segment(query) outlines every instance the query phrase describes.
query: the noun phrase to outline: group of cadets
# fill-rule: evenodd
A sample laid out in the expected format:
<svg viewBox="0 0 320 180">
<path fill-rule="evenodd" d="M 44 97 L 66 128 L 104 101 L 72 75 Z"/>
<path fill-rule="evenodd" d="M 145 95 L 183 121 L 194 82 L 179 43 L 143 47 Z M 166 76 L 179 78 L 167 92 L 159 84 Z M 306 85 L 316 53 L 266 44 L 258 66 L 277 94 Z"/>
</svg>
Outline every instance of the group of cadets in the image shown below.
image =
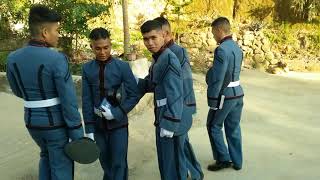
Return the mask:
<svg viewBox="0 0 320 180">
<path fill-rule="evenodd" d="M 137 78 L 132 72 L 128 63 L 117 58 L 111 56 L 111 47 L 110 32 L 103 28 L 93 29 L 89 35 L 90 43 L 95 59 L 89 61 L 82 66 L 82 110 L 86 134 L 84 134 L 78 107 L 74 85 L 69 70 L 67 57 L 51 48 L 58 45 L 60 15 L 54 11 L 42 5 L 38 5 L 31 8 L 29 15 L 29 29 L 32 38 L 26 46 L 10 54 L 7 63 L 7 75 L 10 86 L 14 94 L 24 100 L 25 113 L 24 118 L 29 133 L 40 149 L 39 176 L 40 180 L 50 179 L 55 180 L 72 180 L 74 175 L 74 163 L 66 155 L 63 150 L 64 146 L 70 141 L 76 140 L 86 136 L 94 140 L 100 149 L 100 155 L 99 160 L 104 172 L 103 180 L 128 180 L 128 165 L 127 161 L 128 147 L 128 114 L 146 93 L 154 93 L 154 122 L 159 171 L 162 180 L 185 180 L 189 178 L 195 180 L 203 180 L 204 176 L 189 139 L 188 132 L 192 125 L 192 117 L 196 112 L 196 104 L 191 67 L 186 49 L 175 43 L 172 34 L 170 24 L 165 18 L 159 17 L 153 20 L 146 21 L 140 28 L 145 46 L 152 54 L 152 64 L 146 77 L 142 79 Z M 208 87 L 207 95 L 209 110 L 207 122 L 207 128 L 215 163 L 208 166 L 208 170 L 215 171 L 232 166 L 236 170 L 240 170 L 242 166 L 242 157 L 240 121 L 243 104 L 243 93 L 239 79 L 243 55 L 241 50 L 231 37 L 230 24 L 227 18 L 220 17 L 212 23 L 212 32 L 219 45 L 215 50 L 214 63 L 207 73 L 206 80 Z M 222 131 L 224 125 L 228 148 L 225 144 Z"/>
</svg>

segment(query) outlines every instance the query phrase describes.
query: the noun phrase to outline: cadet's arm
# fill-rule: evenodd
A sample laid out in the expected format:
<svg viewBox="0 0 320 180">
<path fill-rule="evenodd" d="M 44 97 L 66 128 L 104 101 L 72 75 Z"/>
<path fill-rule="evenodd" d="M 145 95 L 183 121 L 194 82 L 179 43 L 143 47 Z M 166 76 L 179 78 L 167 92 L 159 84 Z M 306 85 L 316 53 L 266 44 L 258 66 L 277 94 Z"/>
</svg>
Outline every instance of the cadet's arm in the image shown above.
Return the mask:
<svg viewBox="0 0 320 180">
<path fill-rule="evenodd" d="M 166 109 L 162 118 L 163 118 L 160 122 L 160 127 L 167 130 L 172 132 L 176 132 L 177 131 L 181 121 L 182 112 L 183 108 L 183 85 L 182 72 L 180 64 L 178 59 L 174 56 L 170 56 L 167 58 L 172 58 L 171 60 L 169 59 L 169 69 L 165 75 L 164 74 L 163 84 L 166 96 L 167 102 Z"/>
<path fill-rule="evenodd" d="M 119 106 L 111 108 L 111 111 L 116 120 L 120 121 L 121 120 L 125 117 L 124 116 L 132 110 L 139 100 L 138 93 L 138 89 L 136 81 L 131 69 L 128 63 L 126 63 L 125 68 L 123 72 L 123 83 L 126 94 L 126 98 Z"/>
<path fill-rule="evenodd" d="M 95 117 L 94 112 L 93 96 L 91 87 L 90 86 L 86 72 L 84 66 L 82 68 L 82 112 L 85 125 L 86 134 L 87 133 L 94 133 L 95 129 L 94 127 L 95 121 L 94 122 Z"/>
<path fill-rule="evenodd" d="M 58 93 L 61 103 L 63 116 L 68 128 L 68 133 L 70 138 L 73 140 L 83 137 L 83 130 L 80 115 L 78 111 L 77 99 L 73 82 L 72 77 L 69 71 L 68 64 L 66 57 L 61 57 L 64 59 L 59 59 L 57 60 L 57 64 L 55 66 L 56 69 L 54 75 L 54 80 Z"/>
<path fill-rule="evenodd" d="M 7 71 L 6 73 L 7 77 L 10 87 L 12 90 L 12 91 L 17 97 L 22 98 L 23 98 L 22 92 L 21 91 L 18 85 L 17 79 L 15 78 L 14 74 L 10 71 L 10 67 L 8 65 L 7 67 Z"/>
<path fill-rule="evenodd" d="M 217 101 L 220 92 L 223 85 L 224 79 L 227 72 L 228 62 L 229 64 L 226 53 L 223 49 L 218 47 L 215 52 L 214 61 L 213 67 L 210 68 L 207 75 L 208 79 L 207 81 L 208 87 L 207 95 L 208 97 L 208 103 L 210 107 L 217 107 L 218 105 L 218 99 Z"/>
</svg>

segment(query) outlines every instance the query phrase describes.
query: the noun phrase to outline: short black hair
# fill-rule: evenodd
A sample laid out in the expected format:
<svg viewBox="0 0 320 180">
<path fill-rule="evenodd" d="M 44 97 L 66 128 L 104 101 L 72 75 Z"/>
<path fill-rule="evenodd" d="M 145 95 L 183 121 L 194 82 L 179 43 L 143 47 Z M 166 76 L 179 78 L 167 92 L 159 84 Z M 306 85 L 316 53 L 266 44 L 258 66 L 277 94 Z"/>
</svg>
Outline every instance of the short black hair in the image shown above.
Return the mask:
<svg viewBox="0 0 320 180">
<path fill-rule="evenodd" d="M 106 39 L 110 39 L 110 33 L 107 29 L 100 27 L 98 28 L 96 28 L 92 30 L 89 36 L 89 39 L 92 40 Z"/>
<path fill-rule="evenodd" d="M 140 28 L 142 34 L 148 33 L 149 32 L 153 30 L 162 30 L 162 26 L 160 22 L 153 20 L 149 20 L 144 23 L 143 24 Z"/>
<path fill-rule="evenodd" d="M 231 25 L 229 21 L 226 17 L 220 17 L 216 19 L 212 22 L 211 27 L 217 28 L 221 28 L 224 32 L 229 33 L 231 30 Z"/>
<path fill-rule="evenodd" d="M 171 28 L 170 24 L 168 20 L 162 16 L 155 18 L 154 20 L 158 21 L 158 23 L 159 21 L 161 25 L 164 26 L 169 26 L 167 27 Z"/>
<path fill-rule="evenodd" d="M 29 29 L 31 36 L 36 36 L 40 34 L 41 28 L 44 23 L 53 23 L 60 22 L 62 18 L 61 19 L 61 15 L 57 13 L 57 12 L 43 5 L 35 5 L 30 8 L 28 23 L 29 25 Z"/>
</svg>

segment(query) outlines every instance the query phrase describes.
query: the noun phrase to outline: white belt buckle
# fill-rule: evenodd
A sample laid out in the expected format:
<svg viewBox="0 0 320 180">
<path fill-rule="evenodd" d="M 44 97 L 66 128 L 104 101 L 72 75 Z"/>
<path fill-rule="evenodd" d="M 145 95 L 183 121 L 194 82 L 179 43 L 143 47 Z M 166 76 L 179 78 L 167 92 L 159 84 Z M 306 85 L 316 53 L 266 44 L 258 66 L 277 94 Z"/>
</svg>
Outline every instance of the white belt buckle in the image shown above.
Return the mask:
<svg viewBox="0 0 320 180">
<path fill-rule="evenodd" d="M 58 98 L 53 98 L 51 99 L 42 100 L 36 101 L 24 101 L 24 107 L 29 108 L 42 108 L 54 106 L 60 104 L 60 99 Z"/>
</svg>

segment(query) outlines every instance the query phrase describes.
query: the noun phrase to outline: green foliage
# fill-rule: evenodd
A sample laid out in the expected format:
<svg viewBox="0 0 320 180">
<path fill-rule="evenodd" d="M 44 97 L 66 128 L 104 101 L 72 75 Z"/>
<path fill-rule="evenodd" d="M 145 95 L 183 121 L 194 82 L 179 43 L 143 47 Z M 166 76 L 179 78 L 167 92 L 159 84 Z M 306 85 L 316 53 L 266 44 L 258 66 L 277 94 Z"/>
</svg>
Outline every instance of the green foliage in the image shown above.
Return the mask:
<svg viewBox="0 0 320 180">
<path fill-rule="evenodd" d="M 31 3 L 30 0 L 1 0 L 0 7 L 0 39 L 5 39 L 12 36 L 14 33 L 11 24 L 22 23 L 26 23 L 27 19 L 28 9 Z M 26 35 L 25 31 L 21 31 L 19 35 L 21 36 L 25 36 Z"/>
<path fill-rule="evenodd" d="M 96 17 L 97 17 L 103 13 L 107 13 L 110 6 L 109 2 L 105 0 L 46 0 L 42 0 L 41 3 L 46 5 L 54 9 L 60 13 L 63 18 L 61 30 L 62 36 L 69 37 L 76 40 L 76 44 L 75 49 L 79 48 L 78 47 L 78 40 L 88 35 L 90 31 L 89 32 L 88 25 L 88 21 Z M 5 2 L 0 5 L 0 38 L 5 35 L 4 39 L 10 36 L 10 31 L 12 31 L 12 27 L 9 27 L 10 24 L 21 23 L 27 24 L 28 14 L 30 7 L 34 4 L 32 0 L 1 0 Z M 26 35 L 27 33 L 26 28 L 22 35 Z"/>
<path fill-rule="evenodd" d="M 311 20 L 320 13 L 320 5 L 319 0 L 292 0 L 291 3 L 291 8 L 293 11 L 296 17 L 304 21 L 309 21 Z"/>
<path fill-rule="evenodd" d="M 27 19 L 26 16 L 28 13 L 28 7 L 30 6 L 31 2 L 30 0 L 1 0 L 2 2 L 0 5 L 0 18 L 5 18 L 10 19 L 13 23 L 22 22 L 26 20 Z"/>
<path fill-rule="evenodd" d="M 320 24 L 310 23 L 298 23 L 294 24 L 286 22 L 279 24 L 275 24 L 266 29 L 265 32 L 266 35 L 269 39 L 271 43 L 281 48 L 288 45 L 293 46 L 299 44 L 299 36 L 301 35 L 306 37 L 308 42 L 308 47 L 307 51 L 311 53 L 312 54 L 320 55 L 319 53 L 320 45 Z M 298 47 L 296 47 L 296 50 L 299 50 Z"/>
<path fill-rule="evenodd" d="M 318 17 L 319 17 L 320 11 L 320 1 L 318 0 L 276 0 L 275 3 L 276 16 L 275 19 L 277 19 L 281 21 L 298 22 L 310 22 Z"/>
<path fill-rule="evenodd" d="M 82 73 L 82 64 L 70 63 L 69 66 L 70 70 L 72 75 L 81 75 Z"/>
<path fill-rule="evenodd" d="M 140 31 L 132 31 L 130 34 L 130 38 L 131 36 L 130 41 L 131 43 L 129 44 L 134 44 L 136 42 L 141 40 L 142 39 L 143 39 L 142 35 Z"/>
<path fill-rule="evenodd" d="M 74 38 L 76 40 L 75 49 L 78 50 L 78 41 L 80 38 L 88 36 L 90 32 L 88 25 L 88 21 L 93 18 L 94 18 L 107 11 L 109 7 L 108 5 L 97 3 L 96 1 L 76 0 L 45 0 L 44 3 L 60 12 L 63 18 L 62 24 L 62 31 L 65 36 Z"/>
<path fill-rule="evenodd" d="M 143 57 L 148 58 L 146 59 L 150 60 L 152 59 L 152 55 L 149 50 L 148 51 L 145 47 L 143 50 L 142 48 L 142 53 Z"/>
<path fill-rule="evenodd" d="M 191 4 L 193 0 L 182 0 L 184 1 L 178 0 L 166 0 L 166 4 L 167 2 L 166 9 L 169 5 L 169 9 L 171 5 L 171 9 L 168 11 L 171 11 L 172 14 L 182 14 L 181 10 L 185 7 Z"/>
<path fill-rule="evenodd" d="M 263 6 L 261 5 L 255 8 L 250 10 L 249 12 L 251 17 L 252 17 L 257 20 L 261 21 L 265 20 L 268 16 L 272 14 L 273 10 L 274 7 L 270 6 Z"/>
<path fill-rule="evenodd" d="M 10 52 L 0 52 L 0 72 L 5 72 L 6 70 L 6 66 L 7 56 L 8 56 Z"/>
<path fill-rule="evenodd" d="M 319 55 L 320 55 L 320 51 L 319 53 L 320 47 L 320 27 L 318 27 L 312 34 L 311 32 L 308 36 L 308 40 L 309 38 L 311 45 L 312 43 L 312 50 L 316 52 L 317 50 L 318 54 Z"/>
<path fill-rule="evenodd" d="M 292 25 L 288 23 L 283 23 L 276 27 L 272 28 L 274 30 L 266 31 L 266 34 L 269 39 L 271 43 L 276 44 L 293 44 L 296 38 L 296 32 L 292 32 Z"/>
<path fill-rule="evenodd" d="M 107 11 L 108 7 L 106 5 L 95 3 L 90 3 L 73 0 L 61 0 L 53 2 L 57 10 L 61 13 L 64 18 L 63 22 L 62 23 L 63 30 L 68 34 L 78 34 L 83 35 L 85 36 L 89 34 L 89 31 L 87 22 L 91 19 L 98 16 L 102 13 L 106 11 Z"/>
</svg>

